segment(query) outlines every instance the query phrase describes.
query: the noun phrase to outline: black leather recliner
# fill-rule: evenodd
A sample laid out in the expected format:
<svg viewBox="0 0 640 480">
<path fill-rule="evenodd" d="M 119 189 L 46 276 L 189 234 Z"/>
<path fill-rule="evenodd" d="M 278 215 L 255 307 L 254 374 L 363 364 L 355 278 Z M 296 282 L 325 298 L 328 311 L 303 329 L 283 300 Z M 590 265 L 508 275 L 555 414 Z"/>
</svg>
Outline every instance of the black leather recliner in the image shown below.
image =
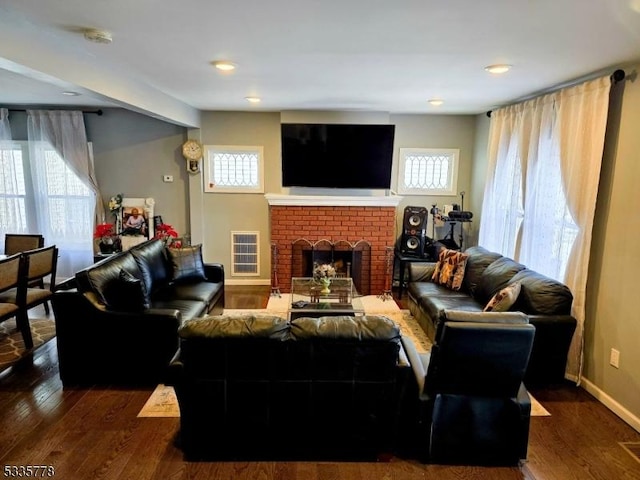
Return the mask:
<svg viewBox="0 0 640 480">
<path fill-rule="evenodd" d="M 474 465 L 516 465 L 527 456 L 531 402 L 523 381 L 535 334 L 535 326 L 528 324 L 526 315 L 516 312 L 494 314 L 503 323 L 479 321 L 480 315 L 468 312 L 449 312 L 451 317 L 441 325 L 430 354 L 418 354 L 410 340 L 404 337 L 402 341 L 413 370 L 415 382 L 409 389 L 403 413 L 403 422 L 407 443 L 413 447 L 413 453 L 427 463 L 436 463 Z"/>
</svg>

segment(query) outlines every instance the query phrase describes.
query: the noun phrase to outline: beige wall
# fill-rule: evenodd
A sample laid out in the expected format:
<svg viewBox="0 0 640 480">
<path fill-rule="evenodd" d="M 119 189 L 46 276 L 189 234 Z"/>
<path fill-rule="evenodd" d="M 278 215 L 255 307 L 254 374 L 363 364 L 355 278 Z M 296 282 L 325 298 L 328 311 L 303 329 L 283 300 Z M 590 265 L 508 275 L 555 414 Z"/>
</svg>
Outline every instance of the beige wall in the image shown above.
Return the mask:
<svg viewBox="0 0 640 480">
<path fill-rule="evenodd" d="M 635 246 L 640 234 L 640 190 L 637 183 L 640 178 L 640 82 L 633 73 L 640 69 L 637 65 L 634 69 L 626 69 L 629 80 L 625 82 L 621 105 L 614 101 L 610 119 L 612 123 L 603 165 L 595 220 L 588 288 L 585 333 L 584 381 L 586 388 L 633 424 L 640 431 L 640 312 L 637 301 L 640 266 L 640 255 Z M 616 369 L 608 364 L 611 347 L 620 351 L 620 368 Z"/>
<path fill-rule="evenodd" d="M 205 260 L 223 263 L 229 283 L 258 283 L 255 279 L 262 279 L 262 283 L 270 284 L 270 262 L 269 209 L 264 194 L 203 193 L 200 188 L 190 190 L 191 201 L 199 205 L 203 213 L 201 220 L 202 239 Z M 280 113 L 217 112 L 204 112 L 202 116 L 201 139 L 204 145 L 230 145 L 263 146 L 265 178 L 264 179 L 265 193 L 279 191 L 281 183 L 280 158 Z M 260 277 L 231 277 L 231 231 L 258 231 L 260 236 Z"/>
<path fill-rule="evenodd" d="M 398 148 L 406 147 L 460 148 L 460 161 L 458 191 L 469 192 L 475 133 L 475 116 L 421 115 L 391 115 L 379 113 L 353 115 L 346 112 L 298 112 L 268 113 L 227 112 L 205 112 L 202 116 L 202 127 L 198 134 L 203 144 L 240 145 L 263 145 L 265 158 L 265 193 L 285 193 L 289 191 L 281 187 L 280 120 L 308 122 L 332 121 L 370 123 L 391 123 L 396 125 L 392 190 L 396 184 Z M 205 259 L 224 263 L 230 283 L 256 283 L 255 277 L 248 279 L 244 277 L 233 278 L 230 273 L 231 259 L 231 231 L 260 231 L 260 279 L 267 283 L 270 279 L 270 236 L 268 220 L 269 207 L 262 194 L 203 194 L 199 182 L 192 181 L 189 195 L 193 210 L 202 211 L 201 240 L 205 247 Z M 460 203 L 460 197 L 444 197 L 412 196 L 404 199 L 398 208 L 397 232 L 401 232 L 402 216 L 405 205 L 417 205 L 429 208 L 434 202 L 441 206 L 445 203 Z M 476 207 L 465 198 L 465 209 L 472 210 Z M 371 192 L 375 194 L 384 194 L 384 192 Z M 444 229 L 437 234 L 444 235 Z M 193 231 L 199 230 L 194 224 Z M 299 189 L 295 193 L 304 193 Z"/>
<path fill-rule="evenodd" d="M 490 118 L 484 113 L 477 116 L 475 120 L 475 139 L 473 151 L 473 155 L 471 175 L 470 197 L 471 203 L 475 206 L 473 220 L 474 220 L 472 233 L 470 233 L 468 245 L 478 245 L 478 239 L 479 227 L 481 220 L 481 213 L 488 165 L 487 152 L 490 123 Z"/>
<path fill-rule="evenodd" d="M 399 149 L 416 147 L 425 148 L 455 148 L 460 150 L 457 192 L 465 191 L 464 209 L 472 212 L 477 210 L 480 206 L 473 203 L 470 193 L 472 164 L 473 157 L 475 128 L 475 117 L 470 115 L 402 115 L 396 114 L 390 116 L 390 122 L 396 125 L 394 148 L 394 164 L 392 178 L 392 189 L 397 190 L 398 159 Z M 440 209 L 446 204 L 461 203 L 461 195 L 451 196 L 441 196 L 413 195 L 404 197 L 398 208 L 397 221 L 397 231 L 399 236 L 402 230 L 403 211 L 406 206 L 423 206 L 430 210 L 433 204 L 437 204 Z M 473 238 L 474 222 L 465 225 L 465 234 L 464 247 L 468 246 L 467 237 L 469 233 Z M 436 232 L 435 238 L 440 239 L 448 232 L 448 228 L 438 228 Z M 429 237 L 433 237 L 432 220 L 430 215 L 427 232 Z M 458 243 L 459 223 L 455 229 L 455 238 Z"/>
<path fill-rule="evenodd" d="M 88 139 L 93 143 L 96 176 L 98 180 L 105 205 L 110 197 L 118 193 L 123 193 L 125 197 L 152 197 L 155 201 L 155 214 L 162 216 L 164 222 L 170 224 L 182 235 L 189 232 L 185 161 L 181 155 L 180 147 L 186 137 L 186 128 L 174 125 L 140 114 L 121 109 L 104 109 L 103 116 L 85 115 L 85 121 Z M 163 183 L 163 175 L 172 175 L 174 179 L 173 183 Z"/>
</svg>

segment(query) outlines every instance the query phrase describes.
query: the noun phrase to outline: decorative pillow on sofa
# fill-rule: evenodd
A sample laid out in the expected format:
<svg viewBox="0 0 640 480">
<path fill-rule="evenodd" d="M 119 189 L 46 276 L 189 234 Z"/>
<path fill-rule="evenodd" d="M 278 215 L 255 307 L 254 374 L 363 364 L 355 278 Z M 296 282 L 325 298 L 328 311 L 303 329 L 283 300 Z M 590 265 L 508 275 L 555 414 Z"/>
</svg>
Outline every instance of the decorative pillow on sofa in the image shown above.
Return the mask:
<svg viewBox="0 0 640 480">
<path fill-rule="evenodd" d="M 489 301 L 483 310 L 483 312 L 507 312 L 516 301 L 521 291 L 521 282 L 513 282 L 496 293 Z"/>
<path fill-rule="evenodd" d="M 443 249 L 440 253 L 436 267 L 432 276 L 432 281 L 453 290 L 460 290 L 464 276 L 465 267 L 468 255 L 455 250 L 447 249 Z"/>
<path fill-rule="evenodd" d="M 104 291 L 104 295 L 107 306 L 113 310 L 128 311 L 140 311 L 149 308 L 149 300 L 144 282 L 127 271 L 121 268 L 118 278 L 109 282 Z"/>
<path fill-rule="evenodd" d="M 178 282 L 183 281 L 206 280 L 206 278 L 201 250 L 202 244 L 178 248 L 168 248 L 167 253 L 169 261 L 172 267 L 172 280 Z"/>
</svg>

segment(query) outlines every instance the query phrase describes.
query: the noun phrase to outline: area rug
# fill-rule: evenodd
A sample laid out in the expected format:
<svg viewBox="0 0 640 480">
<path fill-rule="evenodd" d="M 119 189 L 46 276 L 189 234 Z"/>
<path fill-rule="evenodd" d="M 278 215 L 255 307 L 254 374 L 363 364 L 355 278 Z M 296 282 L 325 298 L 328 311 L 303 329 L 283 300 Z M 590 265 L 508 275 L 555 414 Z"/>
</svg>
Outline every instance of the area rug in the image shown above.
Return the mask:
<svg viewBox="0 0 640 480">
<path fill-rule="evenodd" d="M 365 314 L 372 314 L 384 315 L 392 319 L 399 327 L 402 335 L 410 337 L 419 352 L 426 352 L 430 350 L 432 344 L 418 323 L 408 310 L 401 310 L 396 303 L 392 300 L 371 295 L 359 298 L 364 305 Z M 178 404 L 173 387 L 162 385 L 158 385 L 139 413 L 137 417 L 180 417 Z M 225 309 L 224 314 L 248 314 L 267 313 L 281 316 L 286 318 L 290 295 L 285 293 L 280 296 L 271 296 L 266 309 L 239 310 L 231 309 Z M 549 412 L 530 394 L 532 406 L 531 416 L 550 416 Z"/>
<path fill-rule="evenodd" d="M 33 349 L 25 349 L 24 341 L 14 319 L 10 319 L 0 323 L 0 372 L 13 365 L 22 358 L 32 353 Z M 55 323 L 53 319 L 43 318 L 30 318 L 29 322 L 31 327 L 32 336 L 34 344 L 34 349 L 55 337 Z"/>
</svg>

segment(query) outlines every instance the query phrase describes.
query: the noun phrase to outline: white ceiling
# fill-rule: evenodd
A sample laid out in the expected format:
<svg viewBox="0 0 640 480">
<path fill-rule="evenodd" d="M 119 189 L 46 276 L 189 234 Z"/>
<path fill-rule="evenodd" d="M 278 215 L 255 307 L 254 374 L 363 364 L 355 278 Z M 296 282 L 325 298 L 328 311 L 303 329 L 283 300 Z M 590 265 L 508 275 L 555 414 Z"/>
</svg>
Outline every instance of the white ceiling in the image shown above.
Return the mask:
<svg viewBox="0 0 640 480">
<path fill-rule="evenodd" d="M 370 112 L 473 114 L 483 112 L 576 79 L 640 63 L 640 0 L 184 0 L 171 2 L 156 0 L 2 0 L 0 7 L 0 105 L 44 105 L 121 106 L 184 125 L 197 126 L 201 110 L 244 110 L 267 111 L 310 110 L 341 110 Z M 105 45 L 86 42 L 81 32 L 86 28 L 103 28 L 113 35 L 113 44 Z M 232 74 L 222 74 L 211 66 L 212 60 L 229 59 L 239 66 Z M 484 66 L 497 63 L 513 64 L 512 70 L 501 77 L 486 73 Z M 263 102 L 253 106 L 244 99 L 248 96 L 260 96 Z M 426 100 L 441 97 L 445 104 L 434 108 Z M 62 96 L 64 89 L 82 93 L 77 97 Z"/>
</svg>

